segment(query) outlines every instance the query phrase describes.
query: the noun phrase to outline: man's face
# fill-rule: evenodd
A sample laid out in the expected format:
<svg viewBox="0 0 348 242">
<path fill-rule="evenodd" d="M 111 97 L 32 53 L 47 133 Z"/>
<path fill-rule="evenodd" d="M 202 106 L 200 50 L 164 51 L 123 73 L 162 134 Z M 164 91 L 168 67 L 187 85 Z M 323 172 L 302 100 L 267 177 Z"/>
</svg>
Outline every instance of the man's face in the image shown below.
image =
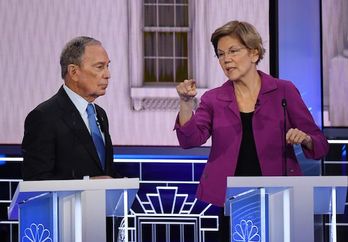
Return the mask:
<svg viewBox="0 0 348 242">
<path fill-rule="evenodd" d="M 98 97 L 103 95 L 106 93 L 106 89 L 108 85 L 108 81 L 110 77 L 109 66 L 110 61 L 106 52 L 104 48 L 100 45 L 90 45 L 85 47 L 85 51 L 82 57 L 80 66 L 77 67 L 75 79 L 77 88 L 76 92 L 85 99 L 89 102 L 93 101 Z"/>
</svg>

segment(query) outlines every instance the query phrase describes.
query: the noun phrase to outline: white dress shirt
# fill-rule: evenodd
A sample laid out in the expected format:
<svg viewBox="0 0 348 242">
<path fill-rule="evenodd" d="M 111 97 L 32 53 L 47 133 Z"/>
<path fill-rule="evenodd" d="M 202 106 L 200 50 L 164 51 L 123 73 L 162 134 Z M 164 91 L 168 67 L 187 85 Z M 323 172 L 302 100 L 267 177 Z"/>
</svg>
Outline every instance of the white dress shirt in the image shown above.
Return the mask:
<svg viewBox="0 0 348 242">
<path fill-rule="evenodd" d="M 89 103 L 83 98 L 79 95 L 73 91 L 64 84 L 63 83 L 63 87 L 68 96 L 75 106 L 79 112 L 86 126 L 90 133 L 91 133 L 88 120 L 88 115 L 86 110 Z M 100 128 L 100 125 L 98 125 L 100 132 L 101 132 L 104 143 L 105 143 L 105 139 L 104 134 Z M 92 103 L 94 108 L 95 109 L 95 106 L 94 103 Z M 96 110 L 95 110 L 95 114 L 96 114 Z M 95 118 L 97 119 L 97 115 Z"/>
</svg>

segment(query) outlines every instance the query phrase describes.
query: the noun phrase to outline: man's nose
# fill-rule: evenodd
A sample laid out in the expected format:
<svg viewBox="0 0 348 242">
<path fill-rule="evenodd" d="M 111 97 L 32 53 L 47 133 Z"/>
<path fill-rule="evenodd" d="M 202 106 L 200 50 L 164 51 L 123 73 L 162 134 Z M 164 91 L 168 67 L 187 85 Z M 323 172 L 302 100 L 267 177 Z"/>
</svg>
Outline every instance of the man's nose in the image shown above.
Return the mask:
<svg viewBox="0 0 348 242">
<path fill-rule="evenodd" d="M 104 74 L 104 78 L 109 79 L 111 78 L 111 76 L 109 68 L 106 68 L 106 70 Z"/>
</svg>

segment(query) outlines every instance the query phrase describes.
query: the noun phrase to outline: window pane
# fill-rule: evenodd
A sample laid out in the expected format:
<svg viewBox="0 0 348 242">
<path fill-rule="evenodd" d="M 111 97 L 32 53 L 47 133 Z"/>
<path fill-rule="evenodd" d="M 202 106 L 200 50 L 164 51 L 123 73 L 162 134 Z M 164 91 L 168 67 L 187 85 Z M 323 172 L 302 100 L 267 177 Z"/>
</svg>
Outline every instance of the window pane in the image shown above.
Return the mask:
<svg viewBox="0 0 348 242">
<path fill-rule="evenodd" d="M 175 34 L 175 56 L 180 57 L 186 57 L 188 56 L 187 43 L 187 33 L 185 32 L 178 32 L 176 33 Z"/>
<path fill-rule="evenodd" d="M 145 56 L 156 56 L 156 44 L 155 39 L 156 33 L 152 32 L 144 32 L 144 52 Z"/>
<path fill-rule="evenodd" d="M 176 78 L 175 82 L 179 82 L 177 83 L 184 81 L 185 79 L 192 78 L 188 76 L 188 63 L 187 59 L 176 59 Z"/>
<path fill-rule="evenodd" d="M 158 0 L 159 3 L 174 3 L 174 0 Z"/>
<path fill-rule="evenodd" d="M 144 17 L 145 21 L 144 25 L 147 26 L 157 26 L 156 15 L 156 6 L 144 6 Z"/>
<path fill-rule="evenodd" d="M 163 57 L 163 56 L 168 57 L 173 56 L 173 33 L 162 32 L 159 32 L 158 35 L 158 56 Z"/>
<path fill-rule="evenodd" d="M 189 26 L 188 21 L 188 6 L 176 6 L 176 26 L 179 27 L 187 27 Z"/>
<path fill-rule="evenodd" d="M 145 59 L 144 68 L 144 82 L 155 82 L 157 81 L 156 76 L 156 60 L 154 59 Z"/>
<path fill-rule="evenodd" d="M 188 37 L 189 33 L 183 32 L 168 31 L 169 28 L 154 28 L 149 32 L 144 32 L 144 82 L 149 83 L 171 83 L 180 82 L 188 78 Z M 144 0 L 144 27 L 188 27 L 189 23 L 188 0 Z"/>
<path fill-rule="evenodd" d="M 174 82 L 173 71 L 173 60 L 171 59 L 159 59 L 158 66 L 159 64 L 159 82 Z"/>
<path fill-rule="evenodd" d="M 174 27 L 174 6 L 159 6 L 159 26 L 164 27 Z"/>
</svg>

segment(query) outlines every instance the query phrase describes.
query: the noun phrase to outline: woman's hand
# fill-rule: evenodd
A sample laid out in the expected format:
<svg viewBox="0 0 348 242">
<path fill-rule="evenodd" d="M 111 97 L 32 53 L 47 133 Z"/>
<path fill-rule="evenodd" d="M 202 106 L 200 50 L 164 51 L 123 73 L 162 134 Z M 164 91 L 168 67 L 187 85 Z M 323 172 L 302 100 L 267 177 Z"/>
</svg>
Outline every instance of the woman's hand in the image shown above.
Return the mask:
<svg viewBox="0 0 348 242">
<path fill-rule="evenodd" d="M 191 79 L 180 83 L 176 88 L 178 94 L 180 98 L 179 122 L 181 126 L 183 125 L 190 120 L 192 116 L 192 112 L 194 107 L 194 103 L 193 99 L 197 94 L 196 86 L 195 82 Z"/>
<path fill-rule="evenodd" d="M 312 142 L 312 138 L 308 135 L 302 131 L 296 128 L 295 129 L 291 128 L 292 129 L 289 129 L 286 135 L 286 140 L 288 144 L 301 144 L 305 146 L 310 150 L 312 150 L 313 146 Z"/>
<path fill-rule="evenodd" d="M 179 96 L 182 101 L 186 102 L 192 100 L 197 94 L 195 80 L 194 82 L 191 78 L 190 80 L 185 80 L 178 85 L 177 85 L 176 89 Z"/>
</svg>

